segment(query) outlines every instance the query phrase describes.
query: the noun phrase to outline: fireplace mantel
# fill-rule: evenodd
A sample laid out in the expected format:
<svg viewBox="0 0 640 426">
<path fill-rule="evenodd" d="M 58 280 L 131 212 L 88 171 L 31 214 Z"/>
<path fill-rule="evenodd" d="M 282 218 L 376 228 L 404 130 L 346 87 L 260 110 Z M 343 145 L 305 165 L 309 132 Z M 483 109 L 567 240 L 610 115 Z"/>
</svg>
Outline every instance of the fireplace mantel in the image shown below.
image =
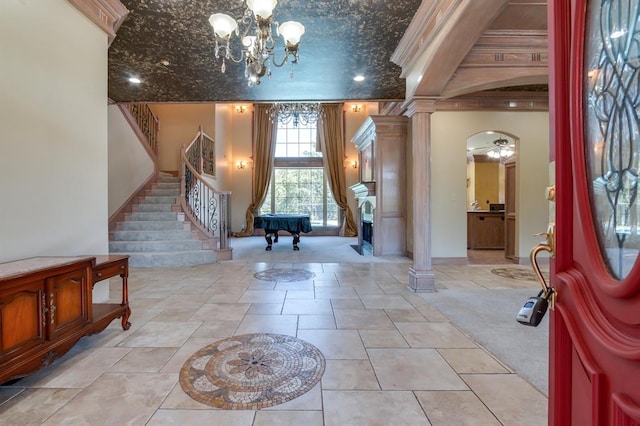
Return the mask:
<svg viewBox="0 0 640 426">
<path fill-rule="evenodd" d="M 376 202 L 376 196 L 375 191 L 376 181 L 370 181 L 368 182 L 359 182 L 349 187 L 354 193 L 355 197 L 358 202 L 359 209 L 365 202 L 370 202 L 375 210 Z"/>
</svg>

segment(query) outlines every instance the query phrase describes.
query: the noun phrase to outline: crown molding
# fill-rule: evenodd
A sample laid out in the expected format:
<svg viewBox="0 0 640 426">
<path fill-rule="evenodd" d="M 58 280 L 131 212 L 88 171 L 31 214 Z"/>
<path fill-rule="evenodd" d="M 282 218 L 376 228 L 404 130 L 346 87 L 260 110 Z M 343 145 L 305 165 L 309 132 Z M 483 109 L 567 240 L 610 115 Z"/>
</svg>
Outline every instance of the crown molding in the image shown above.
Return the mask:
<svg viewBox="0 0 640 426">
<path fill-rule="evenodd" d="M 118 29 L 130 11 L 118 0 L 66 0 L 88 19 L 95 24 L 108 35 L 109 45 L 114 40 Z"/>
<path fill-rule="evenodd" d="M 421 5 L 414 16 L 405 33 L 391 57 L 391 61 L 403 68 L 402 70 L 411 68 L 416 58 L 425 47 L 431 43 L 436 35 L 441 32 L 448 19 L 455 11 L 459 4 L 463 0 L 445 0 L 441 1 L 433 0 L 423 0 Z"/>
<path fill-rule="evenodd" d="M 548 92 L 533 92 L 501 91 L 498 90 L 494 91 L 487 91 L 461 96 L 454 98 L 437 100 L 436 111 L 475 111 L 482 110 L 505 111 L 549 111 L 549 97 Z"/>
</svg>

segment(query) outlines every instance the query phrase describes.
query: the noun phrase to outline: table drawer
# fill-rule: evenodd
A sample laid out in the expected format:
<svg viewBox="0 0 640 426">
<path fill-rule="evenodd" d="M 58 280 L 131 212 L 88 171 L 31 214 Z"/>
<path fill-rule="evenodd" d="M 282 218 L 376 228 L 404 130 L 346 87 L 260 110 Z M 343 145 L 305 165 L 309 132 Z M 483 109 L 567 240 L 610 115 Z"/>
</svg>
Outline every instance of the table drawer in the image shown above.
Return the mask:
<svg viewBox="0 0 640 426">
<path fill-rule="evenodd" d="M 119 276 L 127 272 L 127 261 L 120 261 L 118 262 L 112 263 L 98 266 L 94 269 L 93 278 L 94 283 L 103 280 L 116 276 Z"/>
</svg>

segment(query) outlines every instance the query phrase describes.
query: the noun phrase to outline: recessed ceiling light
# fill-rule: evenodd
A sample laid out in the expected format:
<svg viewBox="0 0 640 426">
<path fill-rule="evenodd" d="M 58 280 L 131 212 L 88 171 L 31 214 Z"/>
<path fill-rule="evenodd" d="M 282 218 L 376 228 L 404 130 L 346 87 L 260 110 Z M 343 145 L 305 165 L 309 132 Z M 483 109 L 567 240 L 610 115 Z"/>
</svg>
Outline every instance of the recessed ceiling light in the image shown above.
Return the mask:
<svg viewBox="0 0 640 426">
<path fill-rule="evenodd" d="M 170 62 L 168 60 L 164 59 L 165 60 L 161 60 L 161 64 L 165 66 L 171 65 L 170 64 Z"/>
<path fill-rule="evenodd" d="M 131 77 L 127 80 L 131 83 L 135 84 L 139 84 L 143 81 L 142 80 L 136 77 Z"/>
<path fill-rule="evenodd" d="M 359 82 L 366 80 L 364 79 L 366 78 L 362 75 L 356 75 L 353 79 L 354 81 Z"/>
</svg>

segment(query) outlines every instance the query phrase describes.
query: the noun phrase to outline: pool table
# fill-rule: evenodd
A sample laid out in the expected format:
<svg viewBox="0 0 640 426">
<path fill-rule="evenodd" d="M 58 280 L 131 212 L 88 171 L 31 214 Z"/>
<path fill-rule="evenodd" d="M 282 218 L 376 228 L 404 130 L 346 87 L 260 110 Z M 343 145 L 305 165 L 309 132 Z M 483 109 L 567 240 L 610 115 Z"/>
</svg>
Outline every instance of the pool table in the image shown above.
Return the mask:
<svg viewBox="0 0 640 426">
<path fill-rule="evenodd" d="M 298 244 L 300 240 L 300 233 L 307 233 L 312 231 L 309 215 L 295 214 L 268 214 L 254 217 L 254 229 L 264 229 L 267 243 L 266 251 L 271 251 L 273 242 L 278 243 L 278 231 L 282 230 L 290 233 L 293 237 L 293 250 L 299 250 Z"/>
</svg>

